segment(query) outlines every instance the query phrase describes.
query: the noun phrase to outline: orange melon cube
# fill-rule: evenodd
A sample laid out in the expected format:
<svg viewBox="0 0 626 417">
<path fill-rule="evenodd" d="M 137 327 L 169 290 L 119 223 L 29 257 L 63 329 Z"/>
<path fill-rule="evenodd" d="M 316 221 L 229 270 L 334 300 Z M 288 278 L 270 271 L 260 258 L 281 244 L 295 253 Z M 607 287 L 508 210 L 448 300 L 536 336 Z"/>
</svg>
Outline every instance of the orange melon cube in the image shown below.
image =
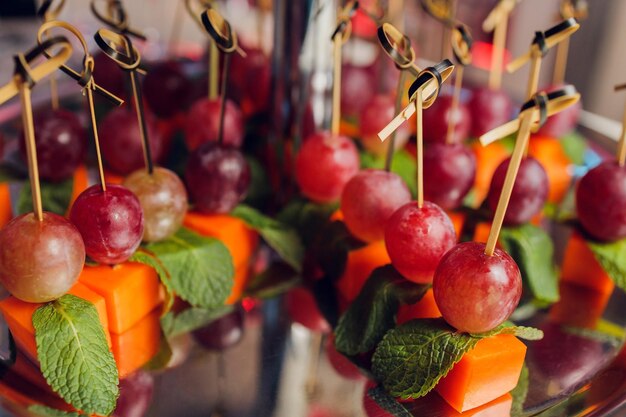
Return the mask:
<svg viewBox="0 0 626 417">
<path fill-rule="evenodd" d="M 474 187 L 475 201 L 475 206 L 478 207 L 486 197 L 491 183 L 491 180 L 495 171 L 502 161 L 509 157 L 510 153 L 508 148 L 500 142 L 495 142 L 484 147 L 479 142 L 475 142 L 472 146 L 476 159 L 476 173 Z"/>
<path fill-rule="evenodd" d="M 230 305 L 234 304 L 241 299 L 244 292 L 250 279 L 250 267 L 244 264 L 242 266 L 235 268 L 235 271 L 233 287 L 229 296 L 226 300 L 224 304 Z"/>
<path fill-rule="evenodd" d="M 16 343 L 25 355 L 33 361 L 37 363 L 37 351 L 35 337 L 35 331 L 32 321 L 32 316 L 35 312 L 43 304 L 33 303 L 28 303 L 11 296 L 0 301 L 0 309 Z M 69 293 L 92 303 L 97 311 L 107 339 L 109 346 L 111 345 L 108 326 L 108 320 L 105 302 L 104 298 L 81 283 L 76 283 Z"/>
<path fill-rule="evenodd" d="M 157 308 L 139 321 L 133 326 L 121 334 L 111 334 L 112 350 L 118 369 L 119 377 L 124 378 L 146 364 L 159 351 L 161 333 L 160 320 L 161 310 Z"/>
<path fill-rule="evenodd" d="M 441 317 L 441 313 L 435 301 L 433 291 L 431 287 L 425 294 L 421 300 L 414 304 L 400 306 L 396 318 L 398 326 L 400 325 L 414 319 L 423 318 L 436 318 Z"/>
<path fill-rule="evenodd" d="M 499 335 L 493 337 L 480 340 L 474 348 L 466 354 L 438 384 L 435 389 L 454 409 L 462 413 L 488 403 L 512 390 L 517 385 L 523 365 L 527 347 L 513 335 Z"/>
<path fill-rule="evenodd" d="M 583 286 L 562 281 L 559 286 L 560 300 L 550 308 L 549 315 L 551 321 L 563 325 L 584 328 L 595 329 L 597 324 L 604 312 L 611 294 L 606 292 L 599 292 Z"/>
<path fill-rule="evenodd" d="M 391 262 L 386 250 L 384 241 L 377 241 L 355 250 L 349 252 L 344 273 L 337 282 L 336 286 L 343 300 L 348 303 L 352 302 L 358 295 L 373 270 L 377 268 L 388 264 Z"/>
<path fill-rule="evenodd" d="M 466 219 L 466 215 L 465 213 L 457 212 L 450 212 L 452 211 L 448 212 L 447 213 L 451 220 L 453 224 L 457 237 L 458 238 L 460 238 L 464 224 Z"/>
<path fill-rule="evenodd" d="M 481 222 L 476 225 L 474 232 L 474 234 L 473 241 L 477 242 L 486 243 L 488 239 L 491 227 L 491 222 Z"/>
<path fill-rule="evenodd" d="M 548 202 L 560 202 L 564 197 L 572 182 L 572 175 L 570 171 L 570 167 L 572 163 L 565 152 L 561 143 L 557 138 L 546 136 L 534 135 L 530 137 L 529 148 L 529 154 L 539 161 L 546 171 L 548 177 L 549 187 Z"/>
<path fill-rule="evenodd" d="M 243 220 L 229 215 L 209 215 L 191 212 L 185 216 L 184 222 L 184 226 L 192 230 L 201 235 L 217 238 L 226 246 L 231 254 L 235 268 L 248 263 L 258 245 L 258 234 L 253 230 L 249 228 Z"/>
<path fill-rule="evenodd" d="M 109 171 L 105 171 L 105 179 L 106 183 L 113 184 L 122 184 L 124 180 L 124 177 L 117 174 Z"/>
<path fill-rule="evenodd" d="M 9 183 L 0 183 L 0 227 L 2 227 L 8 223 L 12 218 L 12 211 Z"/>
<path fill-rule="evenodd" d="M 82 192 L 88 188 L 89 184 L 89 177 L 87 169 L 85 165 L 80 165 L 74 173 L 73 180 L 74 178 L 70 204 L 68 208 L 68 213 L 72 206 L 75 201 Z"/>
<path fill-rule="evenodd" d="M 105 265 L 95 266 L 85 266 L 78 280 L 105 299 L 110 333 L 115 334 L 123 333 L 132 327 L 158 306 L 162 300 L 160 293 L 160 281 L 154 269 L 141 263 L 128 262 L 111 267 Z"/>
<path fill-rule="evenodd" d="M 468 411 L 460 413 L 455 410 L 450 410 L 450 413 L 445 416 L 454 417 L 506 417 L 510 416 L 513 400 L 512 396 L 508 393 L 484 405 Z"/>
<path fill-rule="evenodd" d="M 579 233 L 574 232 L 567 243 L 561 270 L 561 281 L 579 285 L 606 294 L 611 294 L 614 288 L 614 283 L 598 262 L 585 241 Z"/>
</svg>

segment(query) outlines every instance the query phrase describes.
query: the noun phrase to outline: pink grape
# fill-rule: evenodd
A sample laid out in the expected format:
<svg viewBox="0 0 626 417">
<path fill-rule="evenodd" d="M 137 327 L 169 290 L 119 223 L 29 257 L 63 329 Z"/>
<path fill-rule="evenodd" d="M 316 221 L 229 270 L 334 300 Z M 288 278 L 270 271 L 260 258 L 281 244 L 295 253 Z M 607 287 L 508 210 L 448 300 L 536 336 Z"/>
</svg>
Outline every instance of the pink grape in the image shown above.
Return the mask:
<svg viewBox="0 0 626 417">
<path fill-rule="evenodd" d="M 454 126 L 451 143 L 460 143 L 468 138 L 471 121 L 469 110 L 465 104 L 460 103 L 456 111 L 452 111 L 452 96 L 440 96 L 432 106 L 424 111 L 423 116 L 423 128 L 424 140 L 428 142 L 436 142 L 445 143 L 448 129 L 448 121 L 451 120 Z"/>
<path fill-rule="evenodd" d="M 181 226 L 188 207 L 187 200 L 187 194 L 184 184 L 174 172 L 164 168 L 156 167 L 151 175 L 144 169 L 137 170 L 125 179 L 123 185 L 136 195 L 140 202 L 143 211 L 144 221 L 143 241 L 148 242 L 162 241 L 174 234 Z"/>
<path fill-rule="evenodd" d="M 37 303 L 52 301 L 67 293 L 77 280 L 82 270 L 85 259 L 85 247 L 79 231 L 67 219 L 52 213 L 44 212 L 42 221 L 38 220 L 33 213 L 28 213 L 15 218 L 0 231 L 0 283 L 14 296 L 23 301 Z"/>
<path fill-rule="evenodd" d="M 579 182 L 576 191 L 576 205 L 578 217 L 584 229 L 595 238 L 604 241 L 613 241 L 626 238 L 626 166 L 621 166 L 615 161 L 606 161 L 589 171 Z"/>
<path fill-rule="evenodd" d="M 185 74 L 180 62 L 169 60 L 157 64 L 149 70 L 143 83 L 143 90 L 145 99 L 148 105 L 157 117 L 164 118 L 169 118 L 186 109 L 189 103 L 189 99 L 193 86 L 190 80 Z"/>
<path fill-rule="evenodd" d="M 117 108 L 108 113 L 99 123 L 99 136 L 102 155 L 109 168 L 121 175 L 127 175 L 136 170 L 145 167 L 141 135 L 140 136 L 139 123 L 135 111 L 131 111 L 126 108 Z M 146 114 L 146 122 L 153 161 L 158 162 L 163 155 L 164 147 L 164 138 L 155 123 L 153 118 Z"/>
<path fill-rule="evenodd" d="M 108 184 L 105 192 L 100 185 L 91 186 L 80 194 L 72 206 L 70 213 L 70 219 L 79 231 L 83 238 L 87 255 L 97 262 L 105 264 L 116 264 L 124 262 L 135 252 L 141 242 L 144 228 L 143 212 L 138 198 L 128 189 L 119 185 Z"/>
<path fill-rule="evenodd" d="M 374 95 L 370 101 L 366 103 L 361 112 L 359 117 L 361 140 L 364 147 L 373 154 L 381 156 L 386 154 L 389 146 L 389 138 L 386 142 L 381 142 L 377 135 L 395 116 L 395 97 L 388 95 Z M 410 133 L 407 123 L 400 126 L 396 132 L 395 147 L 396 150 L 403 148 L 409 140 Z"/>
<path fill-rule="evenodd" d="M 346 184 L 359 170 L 360 161 L 357 149 L 351 139 L 341 135 L 336 136 L 328 132 L 320 132 L 308 137 L 304 142 L 296 157 L 295 169 L 296 179 L 302 193 L 311 200 L 320 203 L 332 202 L 338 200 Z"/>
<path fill-rule="evenodd" d="M 363 241 L 370 242 L 383 239 L 386 222 L 397 209 L 411 201 L 411 193 L 401 177 L 394 173 L 381 170 L 369 169 L 356 174 L 346 185 L 341 196 L 341 210 L 344 216 L 344 221 L 347 227 L 352 234 Z"/>
<path fill-rule="evenodd" d="M 351 65 L 343 65 L 342 69 L 341 98 L 341 107 L 342 115 L 349 117 L 357 117 L 364 108 L 366 103 L 368 103 L 375 94 L 376 76 L 375 68 L 369 67 L 362 67 Z"/>
<path fill-rule="evenodd" d="M 214 100 L 204 99 L 200 99 L 193 104 L 188 114 L 185 126 L 185 141 L 189 149 L 193 151 L 204 143 L 218 140 L 219 131 L 221 99 Z M 244 136 L 243 117 L 239 108 L 231 101 L 227 99 L 226 103 L 224 117 L 224 123 L 223 144 L 238 147 L 242 145 Z"/>
<path fill-rule="evenodd" d="M 505 224 L 510 225 L 517 225 L 529 222 L 535 216 L 541 212 L 548 198 L 549 186 L 547 173 L 541 164 L 534 157 L 527 157 L 522 159 L 509 202 L 504 220 Z M 493 176 L 487 198 L 488 205 L 492 212 L 496 210 L 505 179 L 507 170 L 510 162 L 510 157 L 499 165 Z"/>
<path fill-rule="evenodd" d="M 476 156 L 466 145 L 458 144 L 430 143 L 425 148 L 423 157 L 424 167 L 424 195 L 427 200 L 435 203 L 445 210 L 455 209 L 461 205 L 463 200 L 474 184 L 476 172 Z"/>
<path fill-rule="evenodd" d="M 507 93 L 502 90 L 492 90 L 488 88 L 478 88 L 473 91 L 472 96 L 467 106 L 470 111 L 471 117 L 471 136 L 478 137 L 487 132 L 511 120 L 513 112 L 513 104 Z"/>
<path fill-rule="evenodd" d="M 417 202 L 411 202 L 399 208 L 388 220 L 385 229 L 385 242 L 388 254 L 394 267 L 408 280 L 418 283 L 428 283 L 432 282 L 434 272 L 442 256 L 456 244 L 456 233 L 452 222 L 448 216 L 440 207 L 433 203 L 425 201 L 422 207 L 418 206 Z"/>
<path fill-rule="evenodd" d="M 492 257 L 485 254 L 485 244 L 476 242 L 465 242 L 455 246 L 443 257 L 435 272 L 433 283 L 433 290 L 436 303 L 444 319 L 460 332 L 477 333 L 486 332 L 493 329 L 508 319 L 518 305 L 522 290 L 521 274 L 515 261 L 504 251 L 496 249 Z"/>
</svg>

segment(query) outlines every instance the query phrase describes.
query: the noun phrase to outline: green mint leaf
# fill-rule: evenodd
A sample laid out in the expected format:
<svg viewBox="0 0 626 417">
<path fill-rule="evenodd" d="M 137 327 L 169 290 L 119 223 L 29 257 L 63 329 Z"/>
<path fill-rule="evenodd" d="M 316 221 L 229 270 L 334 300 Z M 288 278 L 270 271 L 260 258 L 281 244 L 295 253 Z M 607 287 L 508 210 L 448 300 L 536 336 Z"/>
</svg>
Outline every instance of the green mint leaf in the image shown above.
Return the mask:
<svg viewBox="0 0 626 417">
<path fill-rule="evenodd" d="M 429 285 L 420 285 L 412 283 L 404 278 L 389 264 L 373 271 L 357 297 L 340 319 L 335 332 L 335 341 L 337 350 L 351 356 L 367 352 L 375 348 L 387 331 L 395 326 L 395 318 L 401 302 L 413 303 L 419 301 L 430 287 Z"/>
<path fill-rule="evenodd" d="M 171 281 L 171 277 L 168 271 L 159 259 L 152 253 L 140 247 L 129 259 L 129 261 L 141 263 L 153 268 L 157 273 L 161 282 L 165 288 L 166 296 L 164 303 L 163 312 L 166 313 L 170 311 L 175 300 L 175 296 Z"/>
<path fill-rule="evenodd" d="M 518 383 L 514 389 L 510 393 L 512 397 L 512 401 L 511 414 L 513 416 L 521 415 L 523 411 L 523 405 L 526 399 L 528 393 L 529 387 L 529 372 L 528 367 L 524 364 L 521 371 L 520 376 Z"/>
<path fill-rule="evenodd" d="M 169 275 L 169 284 L 176 295 L 195 306 L 209 309 L 222 306 L 232 290 L 234 271 L 232 258 L 226 246 L 217 239 L 201 236 L 183 227 L 172 236 L 164 241 L 147 244 L 145 248 L 156 256 Z"/>
<path fill-rule="evenodd" d="M 372 370 L 374 374 L 392 396 L 407 399 L 414 399 L 424 396 L 433 389 L 440 379 L 447 375 L 454 365 L 482 339 L 500 334 L 510 334 L 535 340 L 544 336 L 541 331 L 529 328 L 512 326 L 506 323 L 489 332 L 478 334 L 459 333 L 442 319 L 419 319 L 408 322 L 388 332 L 378 346 L 372 360 Z"/>
<path fill-rule="evenodd" d="M 387 393 L 380 385 L 370 389 L 367 394 L 377 403 L 379 407 L 391 414 L 395 417 L 413 417 L 412 413 L 408 410 L 392 396 Z"/>
<path fill-rule="evenodd" d="M 394 153 L 391 166 L 391 171 L 399 175 L 404 180 L 412 194 L 415 198 L 416 192 L 416 166 L 415 157 L 413 156 L 405 150 L 399 150 Z M 384 157 L 378 157 L 366 152 L 362 152 L 360 156 L 361 158 L 361 167 L 364 169 L 370 168 L 379 169 L 384 169 L 386 161 Z"/>
<path fill-rule="evenodd" d="M 74 180 L 71 178 L 65 181 L 57 183 L 51 183 L 42 181 L 40 184 L 43 210 L 48 211 L 63 216 L 67 214 L 71 200 Z M 19 192 L 17 200 L 17 215 L 28 213 L 33 211 L 31 189 L 29 181 L 24 183 Z"/>
<path fill-rule="evenodd" d="M 299 284 L 301 280 L 300 275 L 289 266 L 283 263 L 272 263 L 267 269 L 260 274 L 253 277 L 246 287 L 245 292 L 245 296 L 263 299 L 273 298 L 278 295 L 286 292 Z"/>
<path fill-rule="evenodd" d="M 169 337 L 174 337 L 181 334 L 190 332 L 205 326 L 215 320 L 233 311 L 233 306 L 227 306 L 223 305 L 212 309 L 192 308 L 187 309 L 177 314 L 170 312 L 165 315 L 161 318 L 161 324 L 163 332 Z"/>
<path fill-rule="evenodd" d="M 626 292 L 626 239 L 622 239 L 617 241 L 605 243 L 591 240 L 587 240 L 588 248 L 594 253 L 595 257 L 602 267 L 617 286 Z"/>
<path fill-rule="evenodd" d="M 297 271 L 300 272 L 302 268 L 302 263 L 304 256 L 304 248 L 296 231 L 290 227 L 276 220 L 264 215 L 258 211 L 248 206 L 242 205 L 238 205 L 230 214 L 244 221 L 247 225 L 257 231 L 263 238 L 269 246 L 273 248 L 284 261 Z"/>
<path fill-rule="evenodd" d="M 308 247 L 318 236 L 321 229 L 328 223 L 330 218 L 334 211 L 338 208 L 338 204 L 332 204 L 322 205 L 309 202 L 305 200 L 291 200 L 276 217 L 278 221 L 295 229 L 300 236 L 304 245 Z"/>
<path fill-rule="evenodd" d="M 585 138 L 578 133 L 574 131 L 560 138 L 560 143 L 564 151 L 567 156 L 574 164 L 579 165 L 583 165 L 585 153 L 587 149 L 587 142 Z"/>
<path fill-rule="evenodd" d="M 28 407 L 28 411 L 38 416 L 45 417 L 80 417 L 80 414 L 75 412 L 68 412 L 51 408 L 40 404 L 36 404 Z"/>
<path fill-rule="evenodd" d="M 512 228 L 506 227 L 501 229 L 499 241 L 503 247 L 513 258 L 519 266 L 524 282 L 531 292 L 534 298 L 544 303 L 553 303 L 559 300 L 558 283 L 558 278 L 553 261 L 554 248 L 552 238 L 542 229 L 529 223 L 521 226 Z"/>
<path fill-rule="evenodd" d="M 253 205 L 260 204 L 272 194 L 272 189 L 263 165 L 256 158 L 246 155 L 246 160 L 250 168 L 250 184 L 244 202 L 246 204 Z"/>
<path fill-rule="evenodd" d="M 89 414 L 109 415 L 113 412 L 119 392 L 117 367 L 112 354 L 108 347 L 105 334 L 95 308 L 91 303 L 71 295 L 66 295 L 37 309 L 33 316 L 38 357 L 43 375 L 51 388 L 67 402 L 77 409 Z"/>
</svg>

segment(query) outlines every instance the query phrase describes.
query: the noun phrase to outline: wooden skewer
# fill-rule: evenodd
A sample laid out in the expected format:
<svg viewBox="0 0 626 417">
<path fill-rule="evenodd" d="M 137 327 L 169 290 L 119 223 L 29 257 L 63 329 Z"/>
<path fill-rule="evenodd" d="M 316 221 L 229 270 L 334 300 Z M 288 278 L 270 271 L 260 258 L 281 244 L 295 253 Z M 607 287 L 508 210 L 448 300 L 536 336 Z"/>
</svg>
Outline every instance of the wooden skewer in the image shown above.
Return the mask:
<svg viewBox="0 0 626 417">
<path fill-rule="evenodd" d="M 341 108 L 340 104 L 341 86 L 341 56 L 342 42 L 343 42 L 341 34 L 337 34 L 333 40 L 333 55 L 334 59 L 333 70 L 333 81 L 332 102 L 331 131 L 333 135 L 338 135 L 340 130 Z"/>
<path fill-rule="evenodd" d="M 517 137 L 515 145 L 507 171 L 504 184 L 502 189 L 486 245 L 485 254 L 489 256 L 493 256 L 497 243 L 513 188 L 515 183 L 516 177 L 528 143 L 533 116 L 533 112 L 527 111 L 522 117 L 520 128 Z"/>
<path fill-rule="evenodd" d="M 458 65 L 456 75 L 453 95 L 452 98 L 451 110 L 450 111 L 451 117 L 448 118 L 448 128 L 446 138 L 446 144 L 451 144 L 453 137 L 455 124 L 453 118 L 456 114 L 459 106 L 460 100 L 460 96 L 462 87 L 463 73 L 464 69 L 463 65 Z"/>
<path fill-rule="evenodd" d="M 498 90 L 501 88 L 502 78 L 502 70 L 504 59 L 504 53 L 506 46 L 506 38 L 508 26 L 508 15 L 502 15 L 494 30 L 492 56 L 491 69 L 489 77 L 489 88 L 492 90 Z"/>
<path fill-rule="evenodd" d="M 208 55 L 209 55 L 209 66 L 208 70 L 209 82 L 209 88 L 208 97 L 210 100 L 214 100 L 218 98 L 219 94 L 218 88 L 219 80 L 218 74 L 219 72 L 219 51 L 217 46 L 214 40 L 210 40 Z"/>
<path fill-rule="evenodd" d="M 423 178 L 423 87 L 421 87 L 416 91 L 417 96 L 415 101 L 416 117 L 416 136 L 417 148 L 416 152 L 417 172 L 417 198 L 418 208 L 422 208 L 424 203 Z"/>
<path fill-rule="evenodd" d="M 50 78 L 50 84 L 51 102 L 51 106 L 53 110 L 58 110 L 59 106 L 58 84 L 57 82 L 56 75 L 51 73 Z"/>
<path fill-rule="evenodd" d="M 90 113 L 93 134 L 96 153 L 96 157 L 98 166 L 98 170 L 99 178 L 102 190 L 106 192 L 106 183 L 99 140 L 99 136 L 97 126 L 94 102 L 93 97 L 93 78 L 92 81 L 88 84 L 86 88 Z"/>
<path fill-rule="evenodd" d="M 22 111 L 22 119 L 23 123 L 27 154 L 27 159 L 31 189 L 33 208 L 36 217 L 38 221 L 43 221 L 43 212 L 37 158 L 32 107 L 31 93 L 30 89 L 26 83 L 20 82 L 19 88 Z"/>
<path fill-rule="evenodd" d="M 542 55 L 537 51 L 532 55 L 531 62 L 531 66 L 529 78 L 527 86 L 526 95 L 526 100 L 530 100 L 537 91 L 539 83 L 539 78 L 542 61 Z"/>
<path fill-rule="evenodd" d="M 562 41 L 557 47 L 556 59 L 555 62 L 553 78 L 553 85 L 560 85 L 564 82 L 569 49 L 569 38 Z"/>
<path fill-rule="evenodd" d="M 622 131 L 620 139 L 618 143 L 617 153 L 617 157 L 618 163 L 620 167 L 624 167 L 626 164 L 626 105 L 625 107 L 622 122 Z"/>
</svg>

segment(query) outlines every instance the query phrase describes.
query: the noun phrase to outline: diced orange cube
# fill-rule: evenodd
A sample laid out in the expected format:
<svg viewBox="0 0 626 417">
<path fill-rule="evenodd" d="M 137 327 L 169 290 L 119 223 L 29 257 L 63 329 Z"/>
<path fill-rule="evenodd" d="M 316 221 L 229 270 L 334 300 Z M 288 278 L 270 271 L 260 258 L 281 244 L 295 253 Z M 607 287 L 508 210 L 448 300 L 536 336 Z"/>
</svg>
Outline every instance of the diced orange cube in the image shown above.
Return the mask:
<svg viewBox="0 0 626 417">
<path fill-rule="evenodd" d="M 332 214 L 330 218 L 331 221 L 342 221 L 344 220 L 344 216 L 342 211 L 340 209 L 336 209 Z"/>
<path fill-rule="evenodd" d="M 233 259 L 233 263 L 236 268 L 244 264 L 248 264 L 250 259 L 258 246 L 258 234 L 253 230 L 249 228 L 243 220 L 229 215 L 209 215 L 191 212 L 185 216 L 184 222 L 184 226 L 192 230 L 201 235 L 217 238 L 228 248 Z"/>
<path fill-rule="evenodd" d="M 337 282 L 336 286 L 343 300 L 348 303 L 352 302 L 357 296 L 374 269 L 388 264 L 391 262 L 386 250 L 384 241 L 376 241 L 358 249 L 349 252 L 344 273 Z"/>
<path fill-rule="evenodd" d="M 230 305 L 235 303 L 241 299 L 242 295 L 245 290 L 250 278 L 250 269 L 249 265 L 245 264 L 241 266 L 236 268 L 235 267 L 235 271 L 233 287 L 229 296 L 226 300 L 224 304 Z"/>
<path fill-rule="evenodd" d="M 510 152 L 508 148 L 500 142 L 495 142 L 483 147 L 479 142 L 475 142 L 472 146 L 476 159 L 476 173 L 474 186 L 475 206 L 478 207 L 486 197 L 489 189 L 494 172 L 501 163 L 510 156 Z"/>
<path fill-rule="evenodd" d="M 7 224 L 12 218 L 12 210 L 9 185 L 8 183 L 0 183 L 0 228 Z"/>
<path fill-rule="evenodd" d="M 585 241 L 580 234 L 574 232 L 570 238 L 566 247 L 561 272 L 561 281 L 583 286 L 594 290 L 601 293 L 610 294 L 614 288 L 614 283 L 598 262 Z"/>
<path fill-rule="evenodd" d="M 123 378 L 129 375 L 147 363 L 159 351 L 161 333 L 160 320 L 161 310 L 157 308 L 123 333 L 111 335 L 113 354 L 118 367 L 119 377 Z"/>
<path fill-rule="evenodd" d="M 80 165 L 74 173 L 73 180 L 74 178 L 73 184 L 71 200 L 70 204 L 68 208 L 68 214 L 74 202 L 83 191 L 86 190 L 89 185 L 89 178 L 87 169 L 85 165 Z"/>
<path fill-rule="evenodd" d="M 491 227 L 491 222 L 481 222 L 476 225 L 474 232 L 474 234 L 473 241 L 477 242 L 486 243 L 488 239 Z"/>
<path fill-rule="evenodd" d="M 105 180 L 107 184 L 122 184 L 124 180 L 124 177 L 110 171 L 105 171 Z"/>
<path fill-rule="evenodd" d="M 28 358 L 37 363 L 37 351 L 35 337 L 35 331 L 32 321 L 32 315 L 43 304 L 33 303 L 27 303 L 12 296 L 0 301 L 0 309 L 16 343 Z M 95 306 L 110 346 L 107 312 L 104 298 L 80 283 L 76 283 L 68 293 L 90 302 Z"/>
<path fill-rule="evenodd" d="M 572 163 L 565 152 L 559 139 L 547 136 L 536 135 L 532 135 L 529 144 L 529 154 L 539 161 L 546 171 L 548 177 L 549 187 L 548 202 L 560 202 L 564 197 L 572 182 L 572 175 L 570 169 Z"/>
<path fill-rule="evenodd" d="M 441 317 L 441 313 L 435 301 L 433 291 L 431 287 L 425 294 L 421 300 L 414 304 L 408 305 L 403 305 L 400 307 L 396 317 L 398 326 L 400 325 L 414 319 L 423 318 L 436 318 Z"/>
<path fill-rule="evenodd" d="M 497 336 L 483 339 L 478 342 L 475 348 L 468 352 L 438 384 L 435 389 L 456 411 L 463 412 L 476 408 L 488 403 L 512 390 L 517 385 L 523 365 L 527 347 L 513 335 L 499 335 Z"/>
<path fill-rule="evenodd" d="M 160 281 L 154 269 L 141 263 L 128 262 L 111 267 L 105 265 L 95 266 L 85 266 L 78 280 L 105 299 L 110 333 L 115 334 L 123 333 L 132 327 L 157 307 L 162 301 L 160 294 Z"/>
<path fill-rule="evenodd" d="M 457 237 L 458 238 L 460 238 L 462 231 L 466 218 L 466 214 L 459 212 L 455 212 L 449 211 L 451 212 L 447 212 L 447 213 L 451 220 L 453 224 Z"/>
<path fill-rule="evenodd" d="M 606 292 L 599 292 L 584 286 L 562 281 L 559 286 L 560 297 L 559 301 L 550 308 L 549 314 L 551 321 L 563 325 L 584 328 L 595 329 L 600 318 L 602 317 L 611 294 Z"/>
<path fill-rule="evenodd" d="M 340 122 L 340 134 L 346 136 L 353 138 L 356 138 L 360 136 L 360 130 L 358 124 L 352 121 L 348 120 L 342 118 Z"/>
<path fill-rule="evenodd" d="M 460 413 L 455 410 L 450 410 L 449 417 L 509 417 L 513 402 L 513 397 L 508 393 L 484 405 L 468 411 Z"/>
</svg>

